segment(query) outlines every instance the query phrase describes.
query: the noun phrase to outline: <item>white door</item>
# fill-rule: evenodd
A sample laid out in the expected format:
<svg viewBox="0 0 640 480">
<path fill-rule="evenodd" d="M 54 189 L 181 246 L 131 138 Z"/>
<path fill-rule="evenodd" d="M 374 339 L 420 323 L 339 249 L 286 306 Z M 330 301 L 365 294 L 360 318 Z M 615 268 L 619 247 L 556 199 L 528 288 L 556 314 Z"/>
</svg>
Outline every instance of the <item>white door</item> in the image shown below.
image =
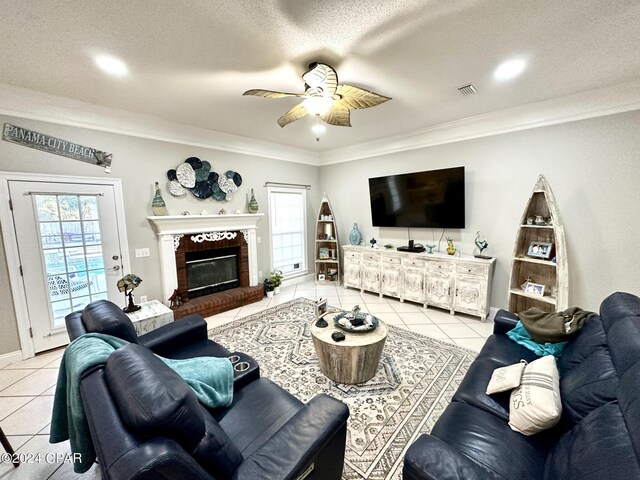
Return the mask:
<svg viewBox="0 0 640 480">
<path fill-rule="evenodd" d="M 9 189 L 30 325 L 35 353 L 67 344 L 69 340 L 65 326 L 65 316 L 71 312 L 81 309 L 90 302 L 100 299 L 108 299 L 121 304 L 123 297 L 116 287 L 117 280 L 122 277 L 122 258 L 113 186 L 103 185 L 9 181 Z"/>
</svg>

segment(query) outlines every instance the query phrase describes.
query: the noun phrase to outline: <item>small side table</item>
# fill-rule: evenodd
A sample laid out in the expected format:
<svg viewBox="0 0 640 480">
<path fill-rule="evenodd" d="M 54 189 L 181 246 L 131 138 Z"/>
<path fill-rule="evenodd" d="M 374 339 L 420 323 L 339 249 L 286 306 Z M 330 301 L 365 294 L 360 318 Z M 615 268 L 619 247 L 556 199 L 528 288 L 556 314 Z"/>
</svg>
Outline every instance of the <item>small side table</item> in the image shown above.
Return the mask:
<svg viewBox="0 0 640 480">
<path fill-rule="evenodd" d="M 158 300 L 151 300 L 151 301 L 140 303 L 141 309 L 131 313 L 127 313 L 133 324 L 137 334 L 141 335 L 169 323 L 173 322 L 174 319 L 172 310 Z"/>
</svg>

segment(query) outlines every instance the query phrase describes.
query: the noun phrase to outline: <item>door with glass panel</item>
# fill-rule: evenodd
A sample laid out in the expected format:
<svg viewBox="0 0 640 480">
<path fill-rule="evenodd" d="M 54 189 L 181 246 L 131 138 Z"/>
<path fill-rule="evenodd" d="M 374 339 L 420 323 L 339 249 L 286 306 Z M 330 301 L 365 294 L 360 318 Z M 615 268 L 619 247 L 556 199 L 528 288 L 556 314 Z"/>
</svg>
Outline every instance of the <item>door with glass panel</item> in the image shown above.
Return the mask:
<svg viewBox="0 0 640 480">
<path fill-rule="evenodd" d="M 13 210 L 13 214 L 32 338 L 36 353 L 68 343 L 64 317 L 71 312 L 81 309 L 90 302 L 100 299 L 109 299 L 116 302 L 120 301 L 122 296 L 115 285 L 122 274 L 122 258 L 119 240 L 113 187 L 106 185 L 72 184 L 14 181 L 9 181 L 9 188 Z"/>
</svg>

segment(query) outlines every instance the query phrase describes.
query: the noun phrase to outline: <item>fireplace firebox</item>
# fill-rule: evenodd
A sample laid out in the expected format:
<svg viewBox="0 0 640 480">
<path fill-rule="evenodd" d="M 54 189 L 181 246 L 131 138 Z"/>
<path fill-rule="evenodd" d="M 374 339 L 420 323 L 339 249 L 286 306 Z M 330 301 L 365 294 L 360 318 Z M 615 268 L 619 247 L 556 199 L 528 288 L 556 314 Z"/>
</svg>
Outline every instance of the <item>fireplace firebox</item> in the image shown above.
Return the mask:
<svg viewBox="0 0 640 480">
<path fill-rule="evenodd" d="M 240 286 L 239 272 L 239 260 L 240 248 L 224 248 L 186 253 L 185 257 L 185 261 L 187 280 L 187 290 L 188 298 L 191 299 L 210 294 L 236 288 Z"/>
</svg>

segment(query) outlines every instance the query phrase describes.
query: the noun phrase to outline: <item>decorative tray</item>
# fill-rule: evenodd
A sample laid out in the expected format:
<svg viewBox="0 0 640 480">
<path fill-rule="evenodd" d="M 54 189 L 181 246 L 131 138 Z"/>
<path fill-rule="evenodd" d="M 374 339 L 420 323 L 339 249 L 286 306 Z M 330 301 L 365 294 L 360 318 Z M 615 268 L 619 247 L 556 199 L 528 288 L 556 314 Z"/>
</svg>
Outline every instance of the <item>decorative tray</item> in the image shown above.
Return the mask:
<svg viewBox="0 0 640 480">
<path fill-rule="evenodd" d="M 378 326 L 379 322 L 378 318 L 367 313 L 361 312 L 354 314 L 351 312 L 341 312 L 334 317 L 334 322 L 336 326 L 345 331 L 353 333 L 363 333 L 373 331 Z"/>
</svg>

